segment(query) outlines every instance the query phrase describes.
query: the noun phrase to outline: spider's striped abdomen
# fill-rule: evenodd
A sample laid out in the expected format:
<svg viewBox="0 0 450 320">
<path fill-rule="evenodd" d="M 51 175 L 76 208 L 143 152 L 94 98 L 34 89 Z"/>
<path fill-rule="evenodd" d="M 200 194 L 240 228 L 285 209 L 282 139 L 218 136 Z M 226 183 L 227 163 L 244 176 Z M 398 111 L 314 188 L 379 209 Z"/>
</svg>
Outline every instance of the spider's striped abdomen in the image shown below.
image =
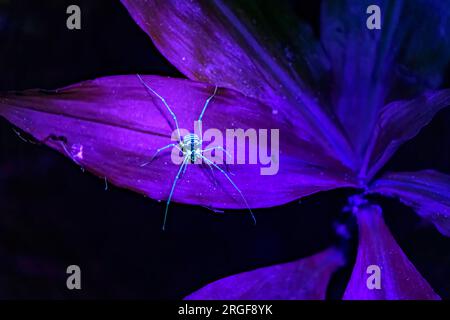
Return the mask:
<svg viewBox="0 0 450 320">
<path fill-rule="evenodd" d="M 184 156 L 189 155 L 190 155 L 190 162 L 194 164 L 197 159 L 197 154 L 200 150 L 200 141 L 199 137 L 195 134 L 190 133 L 183 138 L 183 152 Z"/>
</svg>

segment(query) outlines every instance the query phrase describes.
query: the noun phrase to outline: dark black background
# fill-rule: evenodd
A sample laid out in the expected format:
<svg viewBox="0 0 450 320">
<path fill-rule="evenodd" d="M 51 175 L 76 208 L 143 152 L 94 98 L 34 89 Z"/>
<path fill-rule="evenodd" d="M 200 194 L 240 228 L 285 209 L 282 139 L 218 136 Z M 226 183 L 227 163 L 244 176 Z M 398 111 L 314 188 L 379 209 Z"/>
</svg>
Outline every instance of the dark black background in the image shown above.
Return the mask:
<svg viewBox="0 0 450 320">
<path fill-rule="evenodd" d="M 84 173 L 63 156 L 46 147 L 23 142 L 16 135 L 7 121 L 0 119 L 0 298 L 128 298 L 179 299 L 209 282 L 225 276 L 263 266 L 290 261 L 310 255 L 338 242 L 333 226 L 351 190 L 339 190 L 321 193 L 281 207 L 256 211 L 258 222 L 255 228 L 245 214 L 215 215 L 203 208 L 173 204 L 170 210 L 170 223 L 166 232 L 161 231 L 164 205 L 131 192 L 110 186 L 108 191 L 104 191 L 104 182 L 88 173 Z M 46 1 L 0 0 L 0 90 L 39 88 L 56 88 L 80 81 L 107 75 L 140 73 L 182 77 L 180 73 L 168 63 L 134 22 L 119 1 Z M 442 236 L 432 227 L 421 222 L 413 211 L 394 200 L 377 199 L 384 209 L 386 221 L 403 250 L 421 273 L 443 298 L 450 298 L 450 240 Z M 443 111 L 413 140 L 404 145 L 386 168 L 390 170 L 417 170 L 431 168 L 450 174 L 449 120 L 450 111 Z M 351 262 L 355 257 L 355 240 L 349 243 L 349 266 L 343 269 L 334 277 L 328 293 L 329 298 L 339 298 L 351 273 Z M 82 269 L 82 291 L 66 290 L 66 266 L 77 263 Z M 77 3 L 82 9 L 82 30 L 70 32 L 66 27 L 66 7 Z M 319 14 L 319 0 L 296 5 L 300 16 L 317 27 Z"/>
</svg>

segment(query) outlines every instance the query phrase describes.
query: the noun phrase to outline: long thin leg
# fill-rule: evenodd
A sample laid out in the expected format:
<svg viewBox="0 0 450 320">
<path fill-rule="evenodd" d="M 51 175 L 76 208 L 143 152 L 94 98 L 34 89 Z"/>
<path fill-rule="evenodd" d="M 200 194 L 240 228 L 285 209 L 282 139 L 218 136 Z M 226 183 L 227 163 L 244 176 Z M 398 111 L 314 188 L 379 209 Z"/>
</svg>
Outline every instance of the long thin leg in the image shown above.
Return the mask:
<svg viewBox="0 0 450 320">
<path fill-rule="evenodd" d="M 213 177 L 215 185 L 217 186 L 217 181 L 215 178 L 214 180 L 215 176 L 213 168 L 210 163 L 206 162 L 206 166 L 207 164 L 209 168 L 210 168 L 212 176 Z M 202 151 L 196 152 L 196 157 L 201 157 L 204 150 L 200 150 Z"/>
<path fill-rule="evenodd" d="M 229 152 L 221 146 L 216 146 L 202 150 L 202 153 L 214 150 L 220 150 L 224 152 L 229 158 L 229 159 L 233 159 L 232 158 Z"/>
<path fill-rule="evenodd" d="M 200 127 L 201 125 L 202 119 L 207 107 L 208 107 L 209 103 L 213 98 L 216 94 L 218 90 L 218 88 L 216 85 L 213 93 L 205 102 L 204 106 L 200 115 L 197 124 L 198 122 L 198 128 L 200 133 L 201 129 Z"/>
<path fill-rule="evenodd" d="M 169 106 L 164 98 L 160 95 L 152 88 L 146 84 L 139 74 L 137 74 L 137 76 L 142 84 L 149 90 L 159 98 L 167 108 L 171 115 L 174 120 L 176 126 L 178 137 L 178 139 L 181 143 L 181 136 L 179 127 L 176 115 L 175 114 Z"/>
<path fill-rule="evenodd" d="M 201 157 L 208 163 L 210 164 L 221 172 L 229 181 L 237 191 L 238 191 L 247 207 L 250 212 L 251 215 L 255 224 L 256 224 L 256 219 L 246 199 L 241 191 L 233 181 L 223 169 L 222 169 L 214 163 L 202 155 Z"/>
<path fill-rule="evenodd" d="M 183 177 L 187 169 L 188 164 L 189 160 L 187 160 L 185 165 L 183 171 L 181 175 L 181 177 Z M 185 158 L 190 159 L 191 155 L 187 154 L 186 153 Z"/>
<path fill-rule="evenodd" d="M 172 187 L 166 204 L 164 220 L 162 230 L 164 231 L 165 229 L 167 218 L 168 211 L 171 200 L 173 194 L 180 175 L 186 165 L 186 161 L 188 160 L 188 157 L 185 157 L 179 169 L 172 185 Z"/>
<path fill-rule="evenodd" d="M 216 178 L 215 180 L 215 176 L 213 168 L 211 165 L 212 164 L 206 163 L 211 171 L 211 175 L 212 175 L 214 181 L 214 185 L 217 186 L 217 183 L 218 185 Z"/>
<path fill-rule="evenodd" d="M 216 146 L 202 150 L 202 153 L 210 151 L 217 149 L 223 151 L 230 160 L 232 160 L 232 156 L 230 155 L 228 151 L 221 146 Z M 231 172 L 228 167 L 227 161 L 225 161 L 225 167 L 227 172 L 234 176 L 234 173 Z"/>
<path fill-rule="evenodd" d="M 218 88 L 216 85 L 213 93 L 206 101 L 203 108 L 198 120 L 198 121 L 202 121 L 202 118 L 205 112 L 208 105 L 211 100 L 216 94 L 218 90 Z"/>
<path fill-rule="evenodd" d="M 181 153 L 182 151 L 178 146 L 177 144 L 173 143 L 171 144 L 170 144 L 158 149 L 157 150 L 150 160 L 150 161 L 147 162 L 141 165 L 141 167 L 143 167 L 151 163 L 156 157 L 160 152 L 168 148 L 173 147 L 177 148 Z"/>
</svg>

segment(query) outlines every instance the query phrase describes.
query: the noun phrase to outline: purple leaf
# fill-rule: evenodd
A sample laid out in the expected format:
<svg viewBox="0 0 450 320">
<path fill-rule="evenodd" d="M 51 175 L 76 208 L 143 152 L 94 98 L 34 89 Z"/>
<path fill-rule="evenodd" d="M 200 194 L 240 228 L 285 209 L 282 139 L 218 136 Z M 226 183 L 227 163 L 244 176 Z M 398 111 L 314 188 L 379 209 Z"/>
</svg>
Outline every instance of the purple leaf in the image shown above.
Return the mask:
<svg viewBox="0 0 450 320">
<path fill-rule="evenodd" d="M 326 0 L 322 6 L 321 31 L 322 42 L 331 61 L 333 76 L 333 104 L 336 113 L 345 128 L 362 163 L 377 123 L 378 112 L 387 103 L 387 99 L 405 99 L 399 93 L 419 94 L 426 89 L 434 89 L 439 86 L 447 64 L 450 58 L 450 1 L 433 0 L 429 1 L 413 0 L 408 1 L 370 0 L 355 1 L 347 0 L 340 1 Z M 370 15 L 365 12 L 370 5 L 379 5 L 381 13 L 381 30 L 366 28 L 366 21 Z M 398 139 L 394 135 L 391 139 Z"/>
<path fill-rule="evenodd" d="M 359 239 L 358 252 L 355 265 L 348 285 L 343 298 L 349 300 L 421 300 L 440 299 L 427 282 L 420 274 L 406 256 L 398 245 L 385 224 L 383 220 L 381 207 L 373 205 L 363 205 L 354 209 L 353 212 L 356 216 L 359 227 Z"/>
<path fill-rule="evenodd" d="M 374 182 L 370 189 L 371 192 L 379 193 L 391 197 L 396 197 L 405 204 L 414 208 L 419 215 L 425 219 L 433 223 L 440 232 L 445 235 L 450 237 L 450 176 L 431 170 L 426 170 L 417 172 L 389 173 Z"/>
<path fill-rule="evenodd" d="M 214 282 L 193 293 L 184 299 L 189 300 L 302 300 L 316 300 L 325 299 L 326 291 L 331 275 L 340 267 L 344 264 L 344 259 L 337 249 L 329 249 L 316 255 L 293 262 L 258 269 L 231 276 L 225 278 Z"/>
<path fill-rule="evenodd" d="M 0 94 L 0 115 L 44 143 L 68 156 L 79 165 L 120 187 L 131 189 L 158 200 L 166 200 L 179 167 L 171 161 L 172 147 L 143 168 L 142 165 L 150 160 L 157 149 L 174 142 L 170 137 L 175 127 L 169 112 L 158 98 L 142 85 L 137 76 L 115 76 L 84 82 L 54 91 L 32 90 L 14 93 Z M 257 141 L 248 144 L 246 164 L 229 164 L 230 176 L 253 208 L 269 207 L 285 203 L 315 192 L 354 184 L 349 173 L 330 157 L 326 156 L 317 146 L 296 135 L 295 128 L 288 118 L 280 114 L 274 115 L 268 106 L 232 90 L 219 88 L 217 94 L 211 101 L 203 117 L 203 133 L 212 128 L 217 128 L 226 138 L 226 129 L 267 129 L 269 138 L 272 129 L 280 129 L 280 154 L 273 153 L 270 159 L 274 168 L 278 166 L 279 171 L 273 175 L 261 175 L 261 169 L 270 165 L 249 164 L 248 149 L 252 146 L 258 148 Z M 225 176 L 217 170 L 212 171 L 206 166 L 188 164 L 186 172 L 178 184 L 173 197 L 174 201 L 217 208 L 246 208 L 245 203 Z M 192 132 L 206 100 L 214 91 L 214 86 L 193 81 L 150 76 L 144 76 L 144 81 L 164 97 L 177 116 L 180 127 Z M 207 147 L 210 142 L 204 141 L 203 148 Z M 225 146 L 225 137 L 223 143 L 214 141 Z"/>
<path fill-rule="evenodd" d="M 333 94 L 334 98 L 334 108 L 359 154 L 363 154 L 365 148 L 373 127 L 378 108 L 382 106 L 388 89 L 386 81 L 392 64 L 393 55 L 398 45 L 394 40 L 393 28 L 398 24 L 401 4 L 395 2 L 387 3 L 382 1 L 382 30 L 369 30 L 366 26 L 366 9 L 373 2 L 367 1 L 347 1 L 325 1 L 322 7 L 321 27 L 323 44 L 331 59 L 335 85 Z"/>
<path fill-rule="evenodd" d="M 176 67 L 190 79 L 202 81 L 237 90 L 250 97 L 256 98 L 272 107 L 273 111 L 283 113 L 291 117 L 299 134 L 304 136 L 327 149 L 348 166 L 352 165 L 352 150 L 338 125 L 324 109 L 305 83 L 283 63 L 270 54 L 270 48 L 266 47 L 263 38 L 252 33 L 249 25 L 222 1 L 206 2 L 196 0 L 190 1 L 166 0 L 168 1 L 121 0 L 139 26 L 149 35 L 160 52 Z"/>
<path fill-rule="evenodd" d="M 416 98 L 408 101 L 397 101 L 384 106 L 381 110 L 374 133 L 372 137 L 371 147 L 368 151 L 363 170 L 367 173 L 362 174 L 370 179 L 374 176 L 377 172 L 390 158 L 401 145 L 403 143 L 415 137 L 423 127 L 427 125 L 438 111 L 445 107 L 450 106 L 450 89 L 428 92 Z"/>
</svg>

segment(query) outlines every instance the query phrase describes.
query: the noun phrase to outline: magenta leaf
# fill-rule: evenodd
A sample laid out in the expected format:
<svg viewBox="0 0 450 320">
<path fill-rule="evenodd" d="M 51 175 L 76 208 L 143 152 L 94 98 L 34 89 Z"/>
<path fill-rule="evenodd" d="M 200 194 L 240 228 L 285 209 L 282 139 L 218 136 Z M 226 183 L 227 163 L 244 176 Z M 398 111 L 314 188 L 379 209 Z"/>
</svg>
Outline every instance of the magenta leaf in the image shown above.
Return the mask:
<svg viewBox="0 0 450 320">
<path fill-rule="evenodd" d="M 283 113 L 290 116 L 299 134 L 322 146 L 348 166 L 352 165 L 352 151 L 338 124 L 323 107 L 308 87 L 289 66 L 270 55 L 271 48 L 267 47 L 262 37 L 253 33 L 248 24 L 222 1 L 206 2 L 196 0 L 190 1 L 167 0 L 162 2 L 153 0 L 122 0 L 123 3 L 139 26 L 150 36 L 158 49 L 173 65 L 190 79 L 202 81 L 234 89 L 263 102 L 272 107 L 274 113 Z"/>
<path fill-rule="evenodd" d="M 364 168 L 363 169 L 366 173 L 362 174 L 371 179 L 377 172 L 390 158 L 402 144 L 416 136 L 422 128 L 430 122 L 438 111 L 445 107 L 450 106 L 450 88 L 444 90 L 427 92 L 420 96 L 414 99 L 406 101 L 399 101 L 393 102 L 383 107 L 380 112 L 372 140 L 371 148 L 367 154 Z"/>
<path fill-rule="evenodd" d="M 440 299 L 427 282 L 420 274 L 406 256 L 398 245 L 385 224 L 382 215 L 382 211 L 380 207 L 368 204 L 354 208 L 353 212 L 356 216 L 359 227 L 359 239 L 358 252 L 355 265 L 349 282 L 343 298 L 349 300 L 419 300 Z"/>
<path fill-rule="evenodd" d="M 191 300 L 305 300 L 318 300 L 325 299 L 326 291 L 330 278 L 335 271 L 344 264 L 344 259 L 340 252 L 332 248 L 312 256 L 292 262 L 258 269 L 227 277 L 209 284 L 188 296 L 184 299 Z"/>
<path fill-rule="evenodd" d="M 440 232 L 445 235 L 450 237 L 450 176 L 431 170 L 425 170 L 423 171 L 415 172 L 389 173 L 374 182 L 370 189 L 371 192 L 376 192 L 391 197 L 395 197 L 405 204 L 414 208 L 419 215 L 425 219 L 433 223 Z"/>
<path fill-rule="evenodd" d="M 171 138 L 174 122 L 161 100 L 144 87 L 136 76 L 114 76 L 84 82 L 54 91 L 30 90 L 23 92 L 0 94 L 0 115 L 44 143 L 70 157 L 75 163 L 120 187 L 128 188 L 158 200 L 167 200 L 173 181 L 180 166 L 171 161 L 172 147 L 145 166 L 141 166 L 150 161 L 157 149 L 174 142 Z M 283 114 L 274 115 L 268 106 L 232 90 L 219 88 L 217 94 L 211 101 L 203 117 L 203 134 L 213 127 L 223 133 L 224 141 L 213 141 L 226 146 L 226 129 L 254 129 L 257 133 L 261 129 L 266 129 L 269 136 L 272 129 L 279 129 L 279 156 L 274 152 L 270 158 L 275 171 L 270 175 L 262 175 L 262 169 L 270 166 L 259 163 L 250 164 L 247 156 L 245 164 L 229 164 L 230 174 L 252 208 L 269 207 L 285 203 L 315 192 L 354 184 L 349 173 L 336 161 L 325 155 L 321 149 L 296 134 L 293 124 Z M 176 202 L 207 206 L 213 208 L 246 208 L 245 203 L 226 177 L 218 171 L 201 165 L 187 165 L 187 169 L 178 184 L 173 197 Z M 165 99 L 177 116 L 180 127 L 194 133 L 194 120 L 198 119 L 206 100 L 214 91 L 214 86 L 193 81 L 150 76 L 143 76 L 144 80 Z M 206 148 L 209 142 L 205 141 L 202 147 Z"/>
</svg>

